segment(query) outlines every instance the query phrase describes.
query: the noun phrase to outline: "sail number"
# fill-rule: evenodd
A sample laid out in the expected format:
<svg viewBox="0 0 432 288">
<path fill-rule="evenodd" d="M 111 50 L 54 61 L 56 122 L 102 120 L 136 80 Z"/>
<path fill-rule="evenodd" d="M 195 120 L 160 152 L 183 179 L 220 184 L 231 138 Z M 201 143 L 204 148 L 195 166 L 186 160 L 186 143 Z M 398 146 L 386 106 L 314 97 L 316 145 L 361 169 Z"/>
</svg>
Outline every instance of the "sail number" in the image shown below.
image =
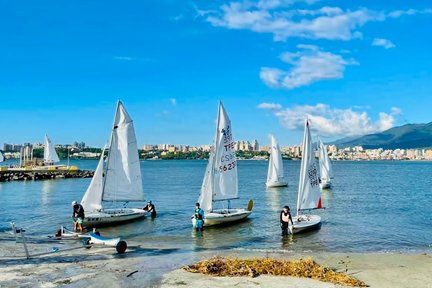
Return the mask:
<svg viewBox="0 0 432 288">
<path fill-rule="evenodd" d="M 308 175 L 310 182 L 310 184 L 312 187 L 317 186 L 319 185 L 319 181 L 317 173 L 317 169 L 316 169 L 315 165 L 311 165 L 308 170 Z"/>
<path fill-rule="evenodd" d="M 233 162 L 223 165 L 222 164 L 219 168 L 220 172 L 222 172 L 234 169 L 236 166 L 236 161 L 233 161 Z"/>
</svg>

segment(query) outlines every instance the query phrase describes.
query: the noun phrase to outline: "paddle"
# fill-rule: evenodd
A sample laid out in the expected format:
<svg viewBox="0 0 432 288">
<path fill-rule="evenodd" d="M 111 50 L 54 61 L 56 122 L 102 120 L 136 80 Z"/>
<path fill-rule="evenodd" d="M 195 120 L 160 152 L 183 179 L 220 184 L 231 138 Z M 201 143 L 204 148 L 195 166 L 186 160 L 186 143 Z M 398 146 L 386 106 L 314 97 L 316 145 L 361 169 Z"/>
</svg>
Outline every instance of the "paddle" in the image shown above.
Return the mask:
<svg viewBox="0 0 432 288">
<path fill-rule="evenodd" d="M 254 203 L 252 199 L 250 199 L 248 203 L 247 209 L 248 211 L 252 211 Z"/>
</svg>

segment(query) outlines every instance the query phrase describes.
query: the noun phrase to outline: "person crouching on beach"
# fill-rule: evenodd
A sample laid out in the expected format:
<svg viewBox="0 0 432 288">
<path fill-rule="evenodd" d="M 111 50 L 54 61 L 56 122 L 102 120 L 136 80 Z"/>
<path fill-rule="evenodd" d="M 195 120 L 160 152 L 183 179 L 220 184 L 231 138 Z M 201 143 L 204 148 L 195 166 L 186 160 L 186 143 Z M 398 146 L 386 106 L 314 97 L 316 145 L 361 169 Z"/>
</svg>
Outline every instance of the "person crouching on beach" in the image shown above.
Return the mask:
<svg viewBox="0 0 432 288">
<path fill-rule="evenodd" d="M 84 210 L 83 206 L 75 201 L 72 202 L 73 212 L 73 216 L 72 214 L 73 222 L 73 231 L 76 232 L 78 226 L 78 229 L 79 227 L 81 233 L 83 232 L 83 228 L 82 224 L 84 220 L 85 217 Z"/>
<path fill-rule="evenodd" d="M 203 231 L 204 219 L 204 210 L 200 208 L 200 204 L 196 202 L 195 211 L 194 217 L 196 221 L 195 227 L 196 231 Z"/>
<path fill-rule="evenodd" d="M 284 206 L 283 209 L 280 214 L 280 224 L 282 231 L 282 236 L 286 236 L 289 234 L 288 230 L 290 221 L 293 226 L 292 216 L 291 215 L 289 206 Z"/>
</svg>

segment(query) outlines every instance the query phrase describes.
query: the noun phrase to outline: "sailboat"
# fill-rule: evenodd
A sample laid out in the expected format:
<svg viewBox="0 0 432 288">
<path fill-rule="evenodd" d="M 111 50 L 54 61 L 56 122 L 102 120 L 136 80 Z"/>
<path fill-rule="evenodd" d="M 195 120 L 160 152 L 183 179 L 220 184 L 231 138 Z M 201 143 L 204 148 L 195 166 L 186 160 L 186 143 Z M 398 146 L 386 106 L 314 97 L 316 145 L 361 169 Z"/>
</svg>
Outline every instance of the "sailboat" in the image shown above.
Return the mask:
<svg viewBox="0 0 432 288">
<path fill-rule="evenodd" d="M 310 215 L 302 214 L 303 210 L 322 209 L 321 200 L 321 191 L 319 185 L 319 178 L 314 156 L 314 152 L 312 146 L 309 122 L 307 119 L 305 125 L 303 145 L 300 173 L 297 202 L 296 216 L 293 217 L 293 234 L 319 229 L 321 225 L 321 217 L 318 215 Z"/>
<path fill-rule="evenodd" d="M 0 150 L 0 162 L 3 162 L 4 160 L 4 156 L 2 152 Z"/>
<path fill-rule="evenodd" d="M 288 182 L 284 178 L 284 174 L 283 165 L 280 148 L 273 135 L 270 135 L 271 140 L 271 144 L 268 171 L 266 185 L 268 187 L 281 187 L 288 186 Z"/>
<path fill-rule="evenodd" d="M 47 135 L 45 135 L 44 155 L 44 159 L 43 162 L 47 165 L 52 165 L 60 161 L 54 146 L 51 142 L 51 141 Z"/>
<path fill-rule="evenodd" d="M 328 155 L 327 150 L 321 139 L 318 140 L 319 146 L 319 155 L 320 177 L 320 185 L 321 189 L 327 189 L 331 187 L 331 179 L 333 179 L 333 175 L 331 162 Z"/>
<path fill-rule="evenodd" d="M 104 208 L 104 203 L 111 202 L 115 204 L 122 202 L 144 201 L 144 197 L 136 137 L 132 120 L 120 100 L 117 105 L 112 132 L 109 143 L 102 151 L 101 156 L 93 177 L 81 201 L 83 207 L 85 212 L 84 226 L 88 227 L 104 225 L 133 220 L 145 216 L 146 212 L 140 208 Z M 107 156 L 105 161 L 105 152 L 107 152 Z"/>
<path fill-rule="evenodd" d="M 241 208 L 230 208 L 230 200 L 239 199 L 238 191 L 237 162 L 231 123 L 222 103 L 223 102 L 219 102 L 216 130 L 214 142 L 209 158 L 204 177 L 198 202 L 205 213 L 204 222 L 204 226 L 209 226 L 223 224 L 242 220 L 248 217 L 252 213 L 253 201 L 250 200 L 247 209 Z M 215 202 L 221 202 L 227 200 L 227 208 L 223 209 L 213 209 Z M 193 218 L 192 223 L 195 227 L 195 219 Z"/>
</svg>

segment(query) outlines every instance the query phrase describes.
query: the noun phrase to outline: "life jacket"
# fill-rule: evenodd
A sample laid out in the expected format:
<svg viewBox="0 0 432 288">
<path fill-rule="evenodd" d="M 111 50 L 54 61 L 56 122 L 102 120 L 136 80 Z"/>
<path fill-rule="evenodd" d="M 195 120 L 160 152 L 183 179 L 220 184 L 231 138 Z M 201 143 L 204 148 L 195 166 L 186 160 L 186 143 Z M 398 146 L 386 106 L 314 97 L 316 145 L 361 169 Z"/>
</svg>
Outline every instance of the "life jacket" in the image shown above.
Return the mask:
<svg viewBox="0 0 432 288">
<path fill-rule="evenodd" d="M 289 211 L 286 215 L 282 210 L 281 215 L 283 223 L 284 222 L 289 222 L 290 214 L 290 213 Z"/>
<path fill-rule="evenodd" d="M 196 209 L 195 210 L 195 219 L 198 220 L 203 220 L 201 210 L 200 208 Z"/>
</svg>

